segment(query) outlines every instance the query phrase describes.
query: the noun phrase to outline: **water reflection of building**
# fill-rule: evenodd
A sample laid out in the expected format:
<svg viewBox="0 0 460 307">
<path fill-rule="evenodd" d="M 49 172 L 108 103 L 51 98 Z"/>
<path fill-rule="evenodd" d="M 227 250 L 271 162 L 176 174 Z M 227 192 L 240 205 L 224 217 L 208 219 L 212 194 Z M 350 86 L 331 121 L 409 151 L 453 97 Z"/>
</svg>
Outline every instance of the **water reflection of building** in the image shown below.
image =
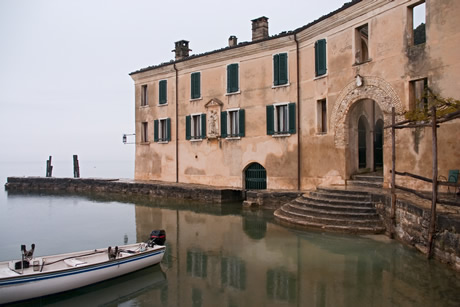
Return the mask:
<svg viewBox="0 0 460 307">
<path fill-rule="evenodd" d="M 408 253 L 405 249 L 388 248 L 387 243 L 371 242 L 351 236 L 340 236 L 328 234 L 303 233 L 299 236 L 280 226 L 255 217 L 255 213 L 243 212 L 242 215 L 201 211 L 182 210 L 136 206 L 136 216 L 138 240 L 155 228 L 167 229 L 167 253 L 162 264 L 167 277 L 167 285 L 162 291 L 153 292 L 144 298 L 151 301 L 160 300 L 162 305 L 173 306 L 344 306 L 352 305 L 362 306 L 372 302 L 380 302 L 384 305 L 398 304 L 409 301 L 422 303 L 435 302 L 439 293 L 435 291 L 422 291 L 433 272 L 427 272 L 425 263 L 416 258 L 421 255 Z M 409 268 L 401 258 L 415 259 Z"/>
</svg>

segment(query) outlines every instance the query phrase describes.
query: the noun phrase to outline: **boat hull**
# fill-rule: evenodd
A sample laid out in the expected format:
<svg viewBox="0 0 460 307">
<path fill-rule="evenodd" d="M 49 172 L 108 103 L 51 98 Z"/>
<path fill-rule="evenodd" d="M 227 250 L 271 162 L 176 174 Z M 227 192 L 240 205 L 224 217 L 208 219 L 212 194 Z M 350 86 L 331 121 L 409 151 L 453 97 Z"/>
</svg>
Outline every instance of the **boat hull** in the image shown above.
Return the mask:
<svg viewBox="0 0 460 307">
<path fill-rule="evenodd" d="M 148 250 L 140 253 L 98 263 L 79 266 L 67 269 L 45 272 L 39 272 L 32 274 L 9 277 L 0 279 L 0 304 L 9 303 L 48 295 L 62 292 L 78 288 L 110 279 L 126 274 L 157 264 L 162 260 L 166 248 L 157 246 L 155 249 Z"/>
</svg>

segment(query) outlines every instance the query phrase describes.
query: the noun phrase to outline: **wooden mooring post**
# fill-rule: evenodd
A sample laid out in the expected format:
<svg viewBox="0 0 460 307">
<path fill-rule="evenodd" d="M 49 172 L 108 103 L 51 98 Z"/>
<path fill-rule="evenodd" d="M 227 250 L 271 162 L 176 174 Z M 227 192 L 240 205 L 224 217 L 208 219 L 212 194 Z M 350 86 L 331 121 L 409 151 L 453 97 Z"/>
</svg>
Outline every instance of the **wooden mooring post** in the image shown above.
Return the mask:
<svg viewBox="0 0 460 307">
<path fill-rule="evenodd" d="M 432 116 L 432 177 L 432 198 L 431 215 L 429 231 L 428 236 L 428 245 L 427 258 L 430 258 L 432 256 L 433 248 L 433 239 L 436 229 L 436 208 L 438 189 L 438 170 L 437 147 L 437 126 L 436 109 L 434 106 L 431 108 Z"/>
<path fill-rule="evenodd" d="M 392 224 L 390 234 L 393 239 L 394 235 L 395 230 L 394 230 L 396 223 L 396 191 L 395 193 L 396 185 L 395 179 L 396 173 L 395 165 L 396 163 L 396 157 L 395 134 L 395 109 L 396 108 L 392 107 L 392 124 L 391 128 L 392 144 L 392 163 L 391 186 L 391 213 L 390 215 Z"/>
<path fill-rule="evenodd" d="M 73 155 L 73 162 L 74 174 L 74 178 L 79 178 L 80 176 L 79 163 L 78 159 L 78 155 Z"/>
<path fill-rule="evenodd" d="M 53 156 L 49 156 L 49 158 L 46 162 L 46 177 L 52 177 L 52 172 L 53 166 L 51 165 L 52 157 Z"/>
</svg>

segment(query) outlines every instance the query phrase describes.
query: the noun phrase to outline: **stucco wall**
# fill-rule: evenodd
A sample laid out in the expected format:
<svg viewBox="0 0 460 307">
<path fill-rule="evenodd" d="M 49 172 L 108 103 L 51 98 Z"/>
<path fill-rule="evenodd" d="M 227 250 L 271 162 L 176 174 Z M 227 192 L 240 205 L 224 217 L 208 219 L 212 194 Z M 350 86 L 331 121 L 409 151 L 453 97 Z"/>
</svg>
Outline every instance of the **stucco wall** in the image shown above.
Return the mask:
<svg viewBox="0 0 460 307">
<path fill-rule="evenodd" d="M 208 184 L 217 186 L 244 187 L 244 171 L 252 161 L 260 164 L 267 170 L 267 189 L 298 189 L 309 189 L 321 184 L 341 184 L 357 171 L 357 119 L 365 113 L 369 119 L 369 110 L 365 108 L 356 114 L 352 113 L 358 102 L 365 100 L 375 101 L 378 111 L 378 116 L 387 126 L 391 121 L 391 107 L 395 107 L 398 114 L 397 121 L 402 120 L 402 112 L 413 108 L 410 98 L 410 81 L 426 77 L 432 89 L 445 97 L 460 97 L 459 65 L 456 47 L 460 41 L 460 21 L 456 17 L 460 12 L 460 2 L 434 0 L 426 3 L 427 19 L 426 44 L 411 46 L 409 39 L 410 8 L 418 1 L 380 1 L 360 2 L 308 27 L 270 39 L 242 45 L 152 68 L 131 75 L 135 82 L 136 94 L 136 161 L 135 178 Z M 205 139 L 201 141 L 185 141 L 185 119 L 187 115 L 207 112 L 206 104 L 212 100 L 220 101 L 219 111 L 237 108 L 245 109 L 245 136 L 239 139 Z M 425 177 L 431 177 L 431 132 L 428 127 L 417 130 L 397 130 L 397 170 L 414 172 Z M 439 127 L 439 175 L 447 175 L 448 169 L 458 169 L 460 164 L 459 119 Z M 268 136 L 266 129 L 266 106 L 282 102 L 296 102 L 296 134 L 283 137 Z M 153 137 L 153 119 L 171 117 L 171 142 L 162 144 L 156 143 L 140 144 L 141 123 L 147 121 Z M 273 87 L 273 54 L 288 53 L 288 86 Z M 368 24 L 369 36 L 369 60 L 359 64 L 355 63 L 356 43 L 356 27 Z M 327 39 L 327 74 L 320 77 L 315 77 L 315 42 L 320 39 Z M 226 95 L 226 66 L 233 63 L 239 63 L 239 93 Z M 384 174 L 386 187 L 390 181 L 391 153 L 391 138 L 388 129 L 384 134 Z M 194 72 L 201 72 L 201 99 L 190 100 L 190 75 Z M 327 133 L 318 133 L 318 102 L 326 98 L 327 108 Z M 168 105 L 158 106 L 158 81 L 168 79 Z M 140 107 L 141 85 L 148 85 L 150 98 L 148 107 Z M 398 177 L 398 184 L 414 188 L 430 188 L 424 184 Z M 356 75 L 362 76 L 362 84 L 356 84 Z M 373 129 L 370 125 L 368 138 L 371 142 Z"/>
</svg>

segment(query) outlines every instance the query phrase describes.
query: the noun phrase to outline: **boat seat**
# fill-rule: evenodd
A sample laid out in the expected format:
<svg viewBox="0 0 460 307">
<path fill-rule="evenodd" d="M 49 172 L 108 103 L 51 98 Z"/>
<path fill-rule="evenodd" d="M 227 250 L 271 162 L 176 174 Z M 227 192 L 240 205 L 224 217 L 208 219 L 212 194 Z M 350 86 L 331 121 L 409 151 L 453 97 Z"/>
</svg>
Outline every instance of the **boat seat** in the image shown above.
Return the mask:
<svg viewBox="0 0 460 307">
<path fill-rule="evenodd" d="M 88 262 L 86 262 L 73 258 L 69 259 L 65 259 L 64 262 L 68 267 L 75 267 L 83 265 L 87 263 Z"/>
</svg>

